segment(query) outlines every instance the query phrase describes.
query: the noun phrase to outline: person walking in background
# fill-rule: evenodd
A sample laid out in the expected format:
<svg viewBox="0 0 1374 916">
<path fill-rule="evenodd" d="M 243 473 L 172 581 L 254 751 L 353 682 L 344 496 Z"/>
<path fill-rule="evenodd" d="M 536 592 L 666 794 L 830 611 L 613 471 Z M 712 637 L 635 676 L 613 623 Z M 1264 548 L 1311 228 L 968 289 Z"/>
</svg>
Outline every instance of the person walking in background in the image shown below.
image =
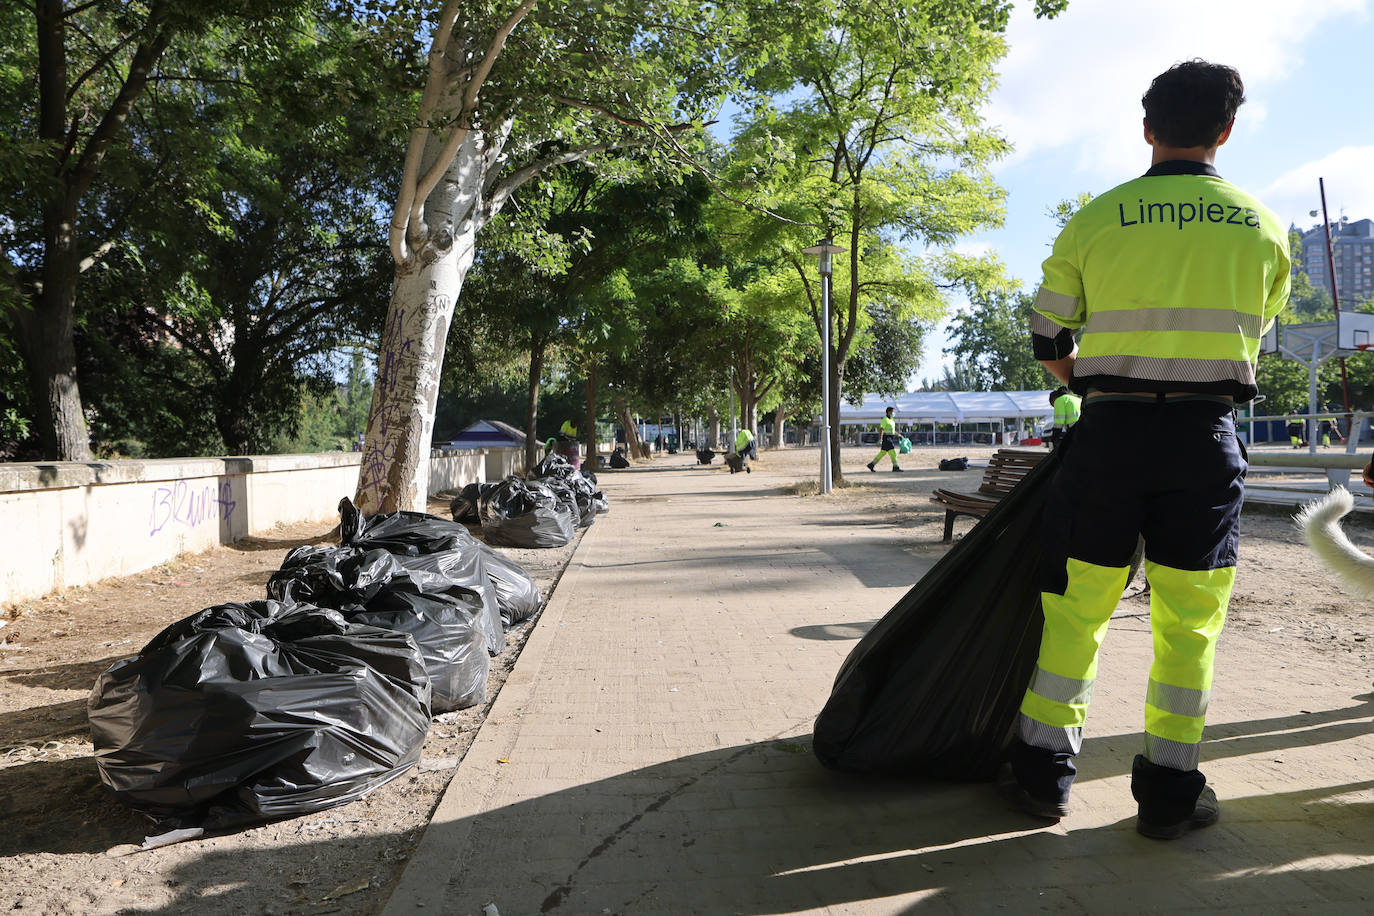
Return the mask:
<svg viewBox="0 0 1374 916">
<path fill-rule="evenodd" d="M 1338 440 L 1344 442 L 1344 438 L 1340 434 L 1337 426 L 1334 417 L 1328 415 L 1320 418 L 1319 426 L 1322 448 L 1330 447 L 1332 436 L 1335 435 Z M 1329 405 L 1323 405 L 1323 412 L 1330 411 Z"/>
<path fill-rule="evenodd" d="M 1303 434 L 1304 430 L 1302 421 L 1295 417 L 1288 420 L 1286 429 L 1290 439 L 1293 448 L 1297 449 L 1303 447 Z"/>
<path fill-rule="evenodd" d="M 1050 392 L 1049 399 L 1054 409 L 1053 427 L 1051 433 L 1051 443 L 1057 446 L 1072 425 L 1078 421 L 1081 411 L 1081 398 L 1072 392 L 1064 385 Z"/>
<path fill-rule="evenodd" d="M 1136 830 L 1148 838 L 1171 839 L 1218 821 L 1221 806 L 1198 766 L 1216 646 L 1234 583 L 1239 521 L 1247 462 L 1234 428 L 1234 405 L 1256 396 L 1255 363 L 1261 337 L 1289 301 L 1291 267 L 1286 228 L 1259 200 L 1222 179 L 1213 165 L 1217 149 L 1228 140 L 1245 93 L 1238 73 L 1231 68 L 1193 59 L 1156 76 L 1144 96 L 1144 139 L 1153 148 L 1148 172 L 1093 199 L 1074 214 L 1054 243 L 1031 317 L 1034 354 L 1049 371 L 1084 398 L 1083 411 L 1046 498 L 1041 589 L 1044 623 L 1036 669 L 1021 703 L 1017 737 L 997 786 L 1021 811 L 1054 821 L 1066 815 L 1101 645 L 1126 581 L 1131 556 L 1143 534 L 1154 652 L 1145 698 L 1143 752 L 1133 759 L 1130 788 L 1138 806 Z"/>
<path fill-rule="evenodd" d="M 890 406 L 885 409 L 885 415 L 880 422 L 881 439 L 880 444 L 880 450 L 873 460 L 866 465 L 871 472 L 876 471 L 875 465 L 886 455 L 891 456 L 892 468 L 893 473 L 902 471 L 897 462 L 897 451 L 898 447 L 895 423 L 893 416 L 895 408 Z"/>
</svg>

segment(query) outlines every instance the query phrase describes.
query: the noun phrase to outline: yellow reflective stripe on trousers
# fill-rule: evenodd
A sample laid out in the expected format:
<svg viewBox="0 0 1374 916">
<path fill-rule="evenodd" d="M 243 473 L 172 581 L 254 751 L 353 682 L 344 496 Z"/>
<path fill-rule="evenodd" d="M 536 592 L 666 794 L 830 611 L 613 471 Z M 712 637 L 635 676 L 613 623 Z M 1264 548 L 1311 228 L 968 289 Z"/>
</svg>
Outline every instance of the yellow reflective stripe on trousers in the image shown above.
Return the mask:
<svg viewBox="0 0 1374 916">
<path fill-rule="evenodd" d="M 1178 742 L 1156 736 L 1147 732 L 1145 736 L 1145 758 L 1154 764 L 1180 770 L 1189 771 L 1197 769 L 1200 761 L 1200 743 Z"/>
<path fill-rule="evenodd" d="M 1128 567 L 1105 567 L 1070 558 L 1067 562 L 1067 586 L 1064 594 L 1042 593 L 1045 620 L 1036 675 L 1023 699 L 1020 711 L 1028 720 L 1061 729 L 1081 728 L 1086 719 L 1086 712 L 1096 674 L 1098 650 L 1126 581 Z M 1023 722 L 1022 732 L 1032 726 Z"/>
<path fill-rule="evenodd" d="M 1146 561 L 1146 570 L 1151 586 L 1151 616 L 1154 652 L 1145 712 L 1146 756 L 1152 762 L 1181 769 L 1194 769 L 1213 677 L 1216 641 L 1225 622 L 1225 612 L 1235 580 L 1235 567 L 1206 570 L 1180 570 Z"/>
</svg>

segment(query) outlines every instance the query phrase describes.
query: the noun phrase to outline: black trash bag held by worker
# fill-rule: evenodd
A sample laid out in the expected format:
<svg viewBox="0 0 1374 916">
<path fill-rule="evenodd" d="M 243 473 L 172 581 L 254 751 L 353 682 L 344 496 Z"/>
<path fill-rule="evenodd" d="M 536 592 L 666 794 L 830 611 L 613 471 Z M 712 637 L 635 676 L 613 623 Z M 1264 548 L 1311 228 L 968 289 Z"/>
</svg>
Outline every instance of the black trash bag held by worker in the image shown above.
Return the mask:
<svg viewBox="0 0 1374 916">
<path fill-rule="evenodd" d="M 480 620 L 490 654 L 495 655 L 504 650 L 505 640 L 498 589 L 493 589 L 484 560 L 492 550 L 471 535 L 463 524 L 424 513 L 404 511 L 365 516 L 345 497 L 339 504 L 341 516 L 341 546 L 363 549 L 382 549 L 401 557 L 423 557 L 454 553 L 439 563 L 442 568 L 440 580 L 430 582 L 436 592 L 454 588 L 483 595 L 484 611 Z M 430 568 L 426 563 L 411 564 L 417 570 Z"/>
<path fill-rule="evenodd" d="M 916 584 L 856 645 L 840 668 L 830 697 L 814 724 L 813 749 L 822 763 L 838 769 L 898 775 L 921 775 L 963 780 L 991 778 L 1013 737 L 1018 709 L 1037 661 L 1043 616 L 1040 599 L 1041 513 L 1051 483 L 1063 456 L 1060 448 L 1046 457 Z"/>
<path fill-rule="evenodd" d="M 306 605 L 255 601 L 210 607 L 165 628 L 135 656 L 117 662 L 97 679 L 87 704 L 90 730 L 100 777 L 120 801 L 171 829 L 194 826 L 221 830 L 307 813 L 354 801 L 410 769 L 417 762 L 430 720 L 430 685 L 419 650 L 409 635 L 348 622 L 337 612 Z"/>
<path fill-rule="evenodd" d="M 481 499 L 479 510 L 483 534 L 489 543 L 531 548 L 547 548 L 564 546 L 570 542 L 576 531 L 576 506 L 570 507 L 551 489 L 540 481 L 527 481 L 512 475 Z"/>
<path fill-rule="evenodd" d="M 496 611 L 496 590 L 485 570 L 480 570 L 481 588 L 473 588 L 473 551 L 447 551 L 416 557 L 396 555 L 378 548 L 300 546 L 288 553 L 280 569 L 268 580 L 267 597 L 285 602 L 300 601 L 339 611 L 350 621 L 412 635 L 422 654 L 432 687 L 432 711 L 438 714 L 486 702 L 490 659 L 487 621 Z"/>
</svg>

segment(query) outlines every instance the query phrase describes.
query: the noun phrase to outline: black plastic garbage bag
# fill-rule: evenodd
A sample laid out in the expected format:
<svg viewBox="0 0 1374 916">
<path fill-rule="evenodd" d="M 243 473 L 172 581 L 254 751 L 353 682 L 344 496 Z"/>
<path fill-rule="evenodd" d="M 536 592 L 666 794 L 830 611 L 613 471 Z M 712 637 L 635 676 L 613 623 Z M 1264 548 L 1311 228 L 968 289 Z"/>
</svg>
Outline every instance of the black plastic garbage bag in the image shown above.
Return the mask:
<svg viewBox="0 0 1374 916">
<path fill-rule="evenodd" d="M 525 477 L 531 479 L 541 479 L 545 478 L 566 479 L 571 476 L 580 473 L 565 457 L 556 453 L 551 453 L 535 465 Z"/>
<path fill-rule="evenodd" d="M 579 472 L 582 477 L 590 482 L 593 486 L 595 488 L 598 482 L 597 476 L 594 471 L 593 471 L 585 467 L 579 468 Z"/>
<path fill-rule="evenodd" d="M 487 619 L 496 611 L 496 587 L 473 549 L 445 551 L 422 556 L 398 556 L 381 549 L 301 546 L 292 550 L 267 585 L 268 597 L 286 602 L 300 601 L 337 610 L 351 621 L 410 634 L 421 651 L 432 687 L 432 712 L 440 713 L 480 704 L 486 700 L 490 661 Z M 476 576 L 480 576 L 480 587 L 472 587 Z"/>
<path fill-rule="evenodd" d="M 622 448 L 616 448 L 613 452 L 609 459 L 609 464 L 612 469 L 622 469 L 631 467 Z"/>
<path fill-rule="evenodd" d="M 463 524 L 424 513 L 405 511 L 365 516 L 346 498 L 339 503 L 341 518 L 341 546 L 365 549 L 382 549 L 402 557 L 419 557 L 453 553 L 442 565 L 441 581 L 431 583 L 436 591 L 454 588 L 463 589 L 483 595 L 485 608 L 481 621 L 489 653 L 495 656 L 505 648 L 505 638 L 498 607 L 482 560 L 486 556 L 487 546 L 472 536 Z"/>
<path fill-rule="evenodd" d="M 984 780 L 992 776 L 1013 736 L 1017 712 L 1036 662 L 1043 620 L 1040 598 L 1041 509 L 1063 454 L 1058 450 L 1044 459 L 915 585 L 857 644 L 840 668 L 830 697 L 815 723 L 813 746 L 818 759 L 827 766 L 853 771 Z"/>
<path fill-rule="evenodd" d="M 475 523 L 479 521 L 478 506 L 481 494 L 498 485 L 494 483 L 478 483 L 474 482 L 464 486 L 458 495 L 450 501 L 450 509 L 453 520 L 462 523 Z"/>
<path fill-rule="evenodd" d="M 542 596 L 536 582 L 521 565 L 493 548 L 487 547 L 486 568 L 497 593 L 497 602 L 502 623 L 507 628 L 523 622 L 531 617 L 540 608 Z"/>
<path fill-rule="evenodd" d="M 239 827 L 352 802 L 407 770 L 417 762 L 430 720 L 430 686 L 419 650 L 408 635 L 350 623 L 335 611 L 269 600 L 210 607 L 167 627 L 133 657 L 119 661 L 98 678 L 89 699 L 88 718 L 100 777 L 122 802 L 167 826 Z"/>
<path fill-rule="evenodd" d="M 579 474 L 561 479 L 545 479 L 540 482 L 550 487 L 571 510 L 576 517 L 578 527 L 585 527 L 594 523 L 596 512 L 594 501 L 595 491 L 592 484 Z"/>
<path fill-rule="evenodd" d="M 594 505 L 595 511 L 599 514 L 609 512 L 610 507 L 607 499 L 601 491 L 597 491 L 594 495 Z"/>
<path fill-rule="evenodd" d="M 710 449 L 698 449 L 695 454 L 699 464 L 710 464 L 716 455 L 716 452 Z"/>
<path fill-rule="evenodd" d="M 482 498 L 479 509 L 483 533 L 489 543 L 519 547 L 542 548 L 563 546 L 570 542 L 576 532 L 576 513 L 553 490 L 540 481 L 527 481 L 512 475 Z"/>
<path fill-rule="evenodd" d="M 367 549 L 380 548 L 396 554 L 421 555 L 461 547 L 469 547 L 481 543 L 460 523 L 425 513 L 409 511 L 400 511 L 364 516 L 345 496 L 338 505 L 341 516 L 340 542 L 342 546 L 352 546 Z"/>
<path fill-rule="evenodd" d="M 576 496 L 568 479 L 546 478 L 527 482 L 544 486 L 556 496 L 562 509 L 573 517 L 575 528 L 581 526 L 581 513 Z"/>
<path fill-rule="evenodd" d="M 472 537 L 463 525 L 422 513 L 402 512 L 365 517 L 346 498 L 340 502 L 343 544 L 364 547 L 382 547 L 396 553 L 419 555 L 472 545 L 486 561 L 484 565 L 495 591 L 496 605 L 495 612 L 483 619 L 489 633 L 488 650 L 495 655 L 504 645 L 504 621 L 525 619 L 537 609 L 541 600 L 537 587 L 523 568 L 488 545 Z M 483 494 L 495 490 L 501 484 L 481 484 Z"/>
</svg>

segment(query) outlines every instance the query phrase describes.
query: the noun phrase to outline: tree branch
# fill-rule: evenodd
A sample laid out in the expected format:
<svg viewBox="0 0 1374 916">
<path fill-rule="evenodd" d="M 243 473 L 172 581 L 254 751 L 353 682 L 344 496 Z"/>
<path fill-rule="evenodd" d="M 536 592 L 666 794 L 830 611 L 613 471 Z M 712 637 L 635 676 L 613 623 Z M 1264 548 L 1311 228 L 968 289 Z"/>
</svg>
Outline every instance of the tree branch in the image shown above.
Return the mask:
<svg viewBox="0 0 1374 916">
<path fill-rule="evenodd" d="M 536 0 L 524 0 L 496 32 L 481 61 L 467 83 L 458 113 L 460 123 L 455 127 L 426 173 L 417 180 L 414 200 L 411 204 L 409 222 L 413 225 L 422 221 L 425 202 L 448 169 L 471 129 L 464 121 L 475 110 L 479 93 L 486 81 L 510 34 L 536 4 Z"/>
<path fill-rule="evenodd" d="M 174 29 L 162 21 L 167 17 L 166 3 L 156 1 L 150 10 L 144 29 L 152 35 L 146 40 L 140 42 L 129 65 L 129 72 L 116 97 L 88 141 L 71 173 L 67 189 L 70 201 L 79 198 L 93 181 L 103 158 L 128 117 L 134 103 L 146 88 L 148 75 L 171 41 Z"/>
<path fill-rule="evenodd" d="M 417 126 L 412 129 L 408 145 L 401 183 L 388 234 L 388 242 L 394 261 L 401 265 L 409 256 L 408 244 L 410 215 L 415 196 L 418 172 L 429 133 L 428 122 L 437 110 L 440 96 L 446 84 L 444 58 L 458 12 L 458 0 L 445 0 L 434 34 L 429 55 L 429 71 L 419 108 Z"/>
</svg>

